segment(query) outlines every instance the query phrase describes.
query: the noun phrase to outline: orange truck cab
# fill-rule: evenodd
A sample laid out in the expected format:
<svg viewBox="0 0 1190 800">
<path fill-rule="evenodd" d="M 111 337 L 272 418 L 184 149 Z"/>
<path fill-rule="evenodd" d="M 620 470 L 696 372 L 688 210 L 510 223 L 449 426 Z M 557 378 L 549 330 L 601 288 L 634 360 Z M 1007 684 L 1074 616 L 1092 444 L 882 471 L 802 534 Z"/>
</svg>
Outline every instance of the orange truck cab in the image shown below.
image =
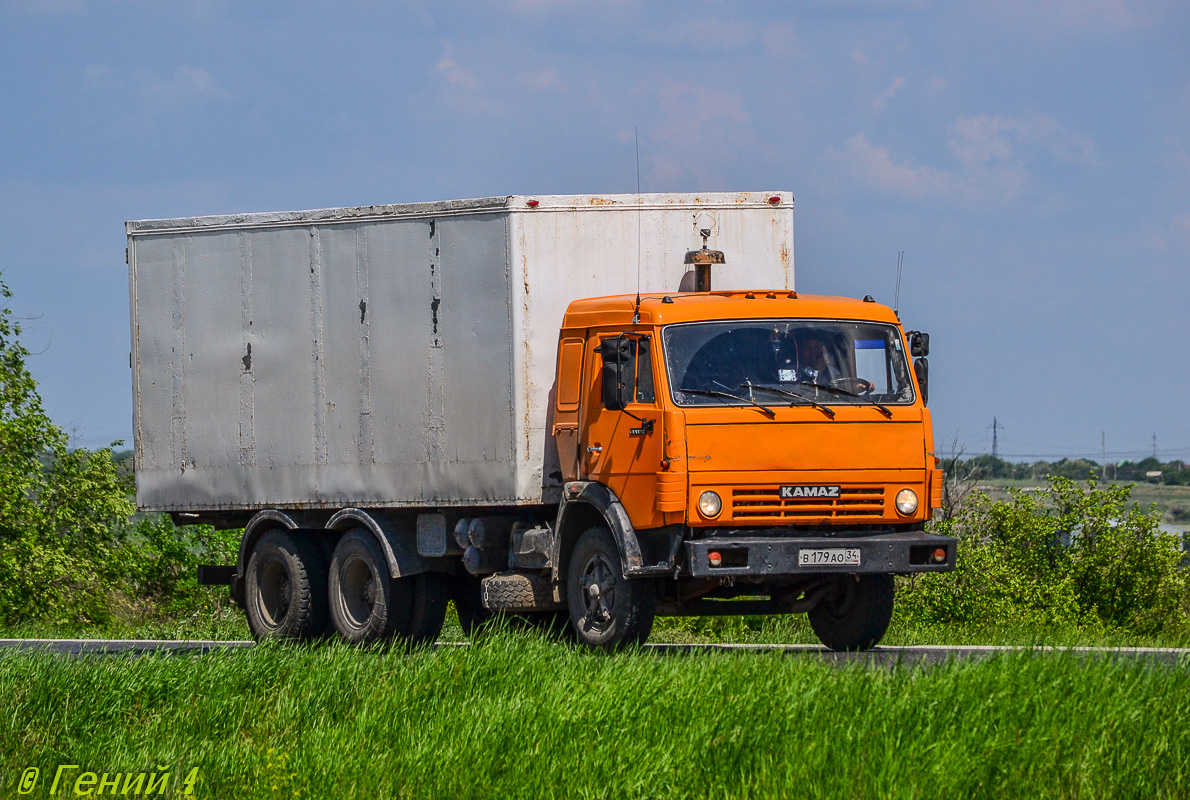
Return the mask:
<svg viewBox="0 0 1190 800">
<path fill-rule="evenodd" d="M 708 291 L 665 295 L 604 297 L 571 302 L 562 323 L 552 424 L 564 485 L 551 561 L 580 636 L 598 646 L 645 640 L 654 615 L 703 615 L 807 612 L 823 644 L 838 649 L 866 649 L 880 640 L 892 615 L 895 574 L 953 570 L 956 540 L 923 531 L 939 501 L 943 477 L 934 454 L 930 413 L 926 406 L 928 335 L 904 332 L 894 311 L 873 301 L 797 294 L 791 291 Z"/>
</svg>

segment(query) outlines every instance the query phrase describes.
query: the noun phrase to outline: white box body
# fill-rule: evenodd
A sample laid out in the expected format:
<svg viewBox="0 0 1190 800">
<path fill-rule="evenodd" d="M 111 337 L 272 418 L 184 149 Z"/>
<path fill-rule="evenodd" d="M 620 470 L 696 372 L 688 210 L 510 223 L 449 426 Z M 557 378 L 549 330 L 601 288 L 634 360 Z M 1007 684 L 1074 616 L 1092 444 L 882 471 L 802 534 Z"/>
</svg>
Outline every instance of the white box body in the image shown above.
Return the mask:
<svg viewBox="0 0 1190 800">
<path fill-rule="evenodd" d="M 727 265 L 713 268 L 715 289 L 793 289 L 793 196 L 775 193 L 504 197 L 446 202 L 128 222 L 137 505 L 144 510 L 177 511 L 530 505 L 557 502 L 560 487 L 547 417 L 554 380 L 559 326 L 569 302 L 584 297 L 678 292 L 684 273 L 683 254 L 702 245 L 697 228 L 711 228 L 708 246 L 726 252 Z"/>
</svg>

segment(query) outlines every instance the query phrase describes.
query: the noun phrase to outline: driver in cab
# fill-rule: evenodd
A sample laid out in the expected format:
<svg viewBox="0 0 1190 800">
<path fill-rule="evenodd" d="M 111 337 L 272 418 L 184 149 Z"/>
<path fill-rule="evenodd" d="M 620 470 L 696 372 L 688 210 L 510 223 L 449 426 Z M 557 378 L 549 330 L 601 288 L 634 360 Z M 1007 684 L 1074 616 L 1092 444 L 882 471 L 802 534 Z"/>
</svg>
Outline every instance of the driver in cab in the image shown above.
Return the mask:
<svg viewBox="0 0 1190 800">
<path fill-rule="evenodd" d="M 829 387 L 832 381 L 842 374 L 832 366 L 826 345 L 818 335 L 809 335 L 799 339 L 790 337 L 784 358 L 779 370 L 779 379 L 783 382 L 805 383 Z"/>
<path fill-rule="evenodd" d="M 860 392 L 869 392 L 873 387 L 870 382 L 856 378 L 847 371 L 841 370 L 822 336 L 816 333 L 805 333 L 792 341 L 793 351 L 793 358 L 786 358 L 779 371 L 779 379 L 784 382 L 803 383 L 838 390 L 845 393 Z M 846 385 L 847 389 L 841 389 L 840 384 Z"/>
</svg>

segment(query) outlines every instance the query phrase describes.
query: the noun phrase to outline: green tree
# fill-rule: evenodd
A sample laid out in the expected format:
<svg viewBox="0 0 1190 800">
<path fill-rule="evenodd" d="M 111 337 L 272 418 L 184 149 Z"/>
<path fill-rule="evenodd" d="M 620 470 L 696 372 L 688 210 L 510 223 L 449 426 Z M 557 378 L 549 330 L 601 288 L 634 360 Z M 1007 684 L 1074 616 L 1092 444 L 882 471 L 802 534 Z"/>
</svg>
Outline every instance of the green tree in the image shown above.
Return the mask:
<svg viewBox="0 0 1190 800">
<path fill-rule="evenodd" d="M 128 480 L 120 476 L 109 447 L 97 450 L 69 449 L 67 436 L 45 413 L 35 380 L 27 367 L 29 352 L 21 343 L 21 325 L 9 307 L 12 292 L 0 279 L 0 619 L 9 622 L 24 618 L 73 619 L 102 622 L 107 614 L 107 595 L 115 582 L 108 566 L 110 550 L 118 544 L 117 532 L 135 510 L 129 498 Z"/>
</svg>

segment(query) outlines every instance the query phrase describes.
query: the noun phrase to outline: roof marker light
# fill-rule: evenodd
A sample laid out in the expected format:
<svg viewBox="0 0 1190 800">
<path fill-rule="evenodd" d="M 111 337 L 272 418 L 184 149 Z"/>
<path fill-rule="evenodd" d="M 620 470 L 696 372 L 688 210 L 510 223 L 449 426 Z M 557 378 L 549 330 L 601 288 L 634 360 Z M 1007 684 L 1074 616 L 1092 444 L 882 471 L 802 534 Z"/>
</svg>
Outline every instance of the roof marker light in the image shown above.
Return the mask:
<svg viewBox="0 0 1190 800">
<path fill-rule="evenodd" d="M 780 196 L 775 195 L 768 198 L 768 203 L 775 205 L 779 204 L 781 200 Z"/>
<path fill-rule="evenodd" d="M 527 206 L 531 208 L 535 208 L 539 206 L 539 201 L 534 199 L 534 200 L 527 200 Z"/>
</svg>

